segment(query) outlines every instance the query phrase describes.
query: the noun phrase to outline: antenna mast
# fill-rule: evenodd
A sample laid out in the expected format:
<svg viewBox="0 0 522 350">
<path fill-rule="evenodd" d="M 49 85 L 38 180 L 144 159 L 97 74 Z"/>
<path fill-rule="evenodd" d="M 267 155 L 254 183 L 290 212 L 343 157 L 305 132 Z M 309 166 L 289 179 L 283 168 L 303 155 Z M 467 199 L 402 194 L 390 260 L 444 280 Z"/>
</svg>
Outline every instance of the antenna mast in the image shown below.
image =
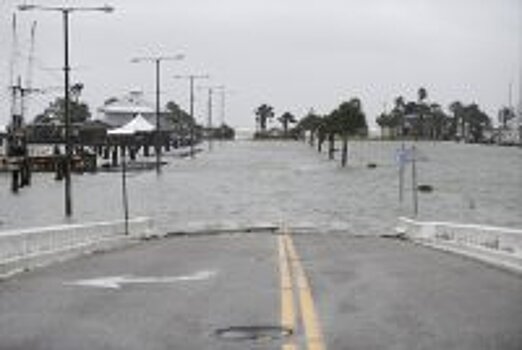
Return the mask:
<svg viewBox="0 0 522 350">
<path fill-rule="evenodd" d="M 23 119 L 26 115 L 28 100 L 27 99 L 32 92 L 34 92 L 32 87 L 33 69 L 34 64 L 35 40 L 37 21 L 33 21 L 32 23 L 30 36 L 31 34 L 30 48 L 27 65 L 26 77 L 25 82 L 25 87 L 21 89 L 21 113 Z"/>
<path fill-rule="evenodd" d="M 519 38 L 519 59 L 518 57 L 519 70 L 518 93 L 519 93 L 518 108 L 518 117 L 519 139 L 519 145 L 522 146 L 522 2 L 519 1 L 519 30 L 518 34 Z"/>
</svg>

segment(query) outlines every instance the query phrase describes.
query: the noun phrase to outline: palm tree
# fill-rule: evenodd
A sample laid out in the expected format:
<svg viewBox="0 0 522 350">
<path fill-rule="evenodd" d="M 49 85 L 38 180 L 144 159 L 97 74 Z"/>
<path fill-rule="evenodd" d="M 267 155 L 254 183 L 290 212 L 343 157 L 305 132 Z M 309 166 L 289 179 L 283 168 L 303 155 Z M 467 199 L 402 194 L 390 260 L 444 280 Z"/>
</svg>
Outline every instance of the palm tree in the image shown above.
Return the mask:
<svg viewBox="0 0 522 350">
<path fill-rule="evenodd" d="M 326 134 L 327 134 L 326 130 L 327 116 L 323 116 L 325 117 L 321 118 L 320 122 L 316 130 L 317 130 L 317 137 L 318 141 L 317 150 L 320 154 L 322 151 L 322 146 L 324 142 L 326 139 Z"/>
<path fill-rule="evenodd" d="M 466 107 L 466 114 L 469 124 L 470 134 L 473 142 L 478 142 L 482 140 L 484 136 L 484 130 L 490 126 L 491 121 L 489 117 L 486 113 L 482 111 L 476 103 L 472 103 L 472 104 Z"/>
<path fill-rule="evenodd" d="M 418 101 L 420 102 L 424 101 L 427 97 L 428 95 L 427 91 L 424 87 L 420 87 L 418 90 L 417 95 L 418 93 Z"/>
<path fill-rule="evenodd" d="M 278 118 L 278 121 L 282 124 L 284 132 L 284 133 L 285 138 L 288 134 L 288 127 L 290 123 L 294 123 L 296 122 L 296 118 L 290 112 L 286 112 Z"/>
<path fill-rule="evenodd" d="M 469 105 L 464 105 L 457 100 L 450 105 L 450 109 L 454 114 L 455 121 L 461 124 L 461 136 L 465 141 L 478 142 L 483 138 L 483 133 L 486 128 L 490 126 L 491 121 L 488 115 L 482 111 L 476 103 L 473 103 Z"/>
<path fill-rule="evenodd" d="M 338 130 L 342 137 L 342 154 L 341 165 L 345 168 L 348 158 L 348 139 L 349 135 L 354 135 L 356 134 L 367 135 L 367 124 L 364 112 L 362 110 L 362 104 L 359 98 L 353 98 L 346 102 L 342 103 L 334 113 L 335 122 Z"/>
<path fill-rule="evenodd" d="M 311 110 L 304 118 L 300 120 L 296 128 L 303 132 L 309 131 L 310 135 L 309 143 L 312 147 L 315 141 L 315 137 L 318 131 L 322 118 L 318 115 L 317 115 Z"/>
<path fill-rule="evenodd" d="M 188 113 L 184 110 L 176 103 L 173 101 L 169 101 L 165 107 L 168 112 L 167 119 L 172 123 L 176 130 L 180 135 L 189 135 L 196 123 L 194 118 Z"/>
<path fill-rule="evenodd" d="M 324 132 L 323 141 L 326 137 L 328 140 L 328 158 L 332 161 L 335 157 L 335 135 L 337 132 L 337 110 L 334 110 L 328 115 L 323 118 L 322 131 Z"/>
<path fill-rule="evenodd" d="M 60 123 L 64 123 L 65 115 L 65 101 L 62 97 L 58 97 L 52 102 L 49 105 L 43 112 L 35 117 L 34 123 L 47 123 L 57 119 Z M 69 108 L 71 120 L 72 123 L 82 123 L 90 119 L 91 115 L 89 108 L 87 104 L 82 102 L 78 102 L 71 100 L 69 103 Z"/>
<path fill-rule="evenodd" d="M 418 97 L 417 104 L 417 108 L 418 119 L 416 125 L 416 131 L 415 135 L 417 136 L 424 137 L 425 131 L 425 117 L 428 111 L 428 107 L 424 102 L 428 96 L 427 90 L 423 87 L 420 87 L 417 93 Z"/>
<path fill-rule="evenodd" d="M 82 83 L 74 83 L 70 89 L 71 96 L 73 101 L 75 101 L 77 104 L 84 88 L 84 84 Z"/>
<path fill-rule="evenodd" d="M 498 120 L 503 129 L 506 129 L 507 127 L 508 122 L 513 119 L 516 118 L 516 114 L 513 108 L 511 107 L 503 107 L 499 110 L 498 115 Z"/>
<path fill-rule="evenodd" d="M 464 108 L 463 104 L 459 101 L 454 101 L 456 102 L 451 103 L 449 107 L 450 110 L 453 114 L 454 118 L 455 138 L 459 138 L 466 139 L 466 121 L 463 111 L 464 113 Z M 460 127 L 460 132 L 459 130 Z"/>
<path fill-rule="evenodd" d="M 255 111 L 256 118 L 256 122 L 258 123 L 261 133 L 262 132 L 266 131 L 267 121 L 273 118 L 274 114 L 273 107 L 266 104 L 262 104 L 262 105 L 258 107 Z"/>
<path fill-rule="evenodd" d="M 399 136 L 404 137 L 406 133 L 405 117 L 406 105 L 403 96 L 398 96 L 394 101 L 394 106 L 392 110 L 388 113 L 384 112 L 381 113 L 376 120 L 377 124 L 383 129 L 387 128 L 390 134 L 389 136 L 393 138 Z"/>
<path fill-rule="evenodd" d="M 429 129 L 429 133 L 431 138 L 437 140 L 443 139 L 447 137 L 448 122 L 449 118 L 448 117 L 440 105 L 436 103 L 432 103 L 429 107 L 430 122 Z"/>
</svg>

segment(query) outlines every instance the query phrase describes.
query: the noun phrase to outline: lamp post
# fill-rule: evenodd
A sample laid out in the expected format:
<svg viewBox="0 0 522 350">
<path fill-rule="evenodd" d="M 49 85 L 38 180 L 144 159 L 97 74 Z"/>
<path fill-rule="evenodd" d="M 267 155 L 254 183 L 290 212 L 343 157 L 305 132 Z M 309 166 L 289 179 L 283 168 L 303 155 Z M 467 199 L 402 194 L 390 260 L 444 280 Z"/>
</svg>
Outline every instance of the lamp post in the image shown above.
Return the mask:
<svg viewBox="0 0 522 350">
<path fill-rule="evenodd" d="M 210 77 L 207 75 L 177 75 L 173 77 L 176 79 L 189 79 L 189 85 L 190 93 L 189 91 L 190 109 L 190 115 L 192 120 L 191 133 L 190 137 L 191 139 L 191 157 L 193 158 L 195 154 L 194 147 L 194 130 L 195 126 L 194 107 L 194 81 L 197 79 L 207 79 Z"/>
<path fill-rule="evenodd" d="M 69 15 L 73 12 L 79 12 L 96 11 L 110 13 L 114 11 L 113 7 L 107 5 L 99 7 L 74 7 L 70 6 L 62 7 L 46 6 L 27 4 L 17 6 L 20 11 L 25 11 L 36 10 L 60 12 L 62 14 L 63 22 L 64 50 L 64 107 L 65 141 L 66 154 L 64 174 L 65 182 L 65 215 L 69 218 L 72 214 L 71 174 L 72 153 L 71 130 L 70 106 L 69 75 L 70 71 L 69 58 Z"/>
<path fill-rule="evenodd" d="M 145 61 L 146 62 L 152 62 L 155 64 L 156 86 L 156 127 L 155 140 L 156 166 L 156 170 L 158 174 L 161 172 L 161 156 L 160 133 L 160 70 L 161 62 L 169 60 L 171 61 L 184 59 L 185 56 L 183 54 L 179 54 L 174 56 L 159 56 L 143 57 L 133 58 L 130 62 L 136 63 Z"/>
<path fill-rule="evenodd" d="M 213 134 L 212 130 L 213 126 L 212 114 L 213 104 L 213 94 L 215 90 L 225 89 L 223 85 L 218 85 L 220 86 L 215 86 L 199 87 L 199 89 L 203 89 L 208 91 L 208 103 L 207 101 L 208 107 L 207 105 L 208 113 L 208 119 L 207 123 L 208 133 L 207 137 L 208 139 L 208 148 L 210 152 L 212 149 L 212 140 Z"/>
<path fill-rule="evenodd" d="M 223 86 L 219 86 L 216 88 L 220 89 L 221 95 L 221 121 L 222 133 L 224 130 L 224 128 L 226 124 L 225 120 L 226 118 L 226 111 L 227 99 L 226 101 L 227 95 L 229 95 L 234 93 L 236 92 L 229 89 L 225 87 L 227 86 L 221 85 Z M 223 140 L 224 138 L 225 134 L 221 134 L 222 138 Z"/>
<path fill-rule="evenodd" d="M 220 141 L 223 141 L 223 137 L 222 133 L 223 131 L 223 127 L 225 123 L 225 101 L 226 87 L 223 85 L 218 85 L 220 86 L 216 86 L 212 89 L 219 91 L 220 93 L 221 110 L 220 121 L 221 125 L 218 125 L 219 130 L 218 132 Z"/>
<path fill-rule="evenodd" d="M 207 110 L 207 134 L 208 150 L 211 151 L 212 149 L 212 135 L 212 111 L 213 105 L 212 101 L 213 95 L 213 87 L 199 87 L 208 91 Z"/>
</svg>

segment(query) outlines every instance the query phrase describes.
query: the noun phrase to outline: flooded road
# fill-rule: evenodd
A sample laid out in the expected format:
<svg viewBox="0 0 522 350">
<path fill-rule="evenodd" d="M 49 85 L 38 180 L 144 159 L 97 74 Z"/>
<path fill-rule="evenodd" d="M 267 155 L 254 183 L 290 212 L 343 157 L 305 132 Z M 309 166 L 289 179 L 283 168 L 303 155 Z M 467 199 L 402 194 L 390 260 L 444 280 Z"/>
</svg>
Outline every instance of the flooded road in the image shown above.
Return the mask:
<svg viewBox="0 0 522 350">
<path fill-rule="evenodd" d="M 215 144 L 213 151 L 200 153 L 196 159 L 182 159 L 167 155 L 163 158 L 169 163 L 159 176 L 154 172 L 130 173 L 128 182 L 131 216 L 152 216 L 161 230 L 170 231 L 200 226 L 239 225 L 244 226 L 277 224 L 283 220 L 292 227 L 314 227 L 326 230 L 343 230 L 353 234 L 365 235 L 386 233 L 393 229 L 397 216 L 412 214 L 411 185 L 410 168 L 406 169 L 404 202 L 398 203 L 398 167 L 395 160 L 395 152 L 401 145 L 395 142 L 350 142 L 349 167 L 342 169 L 337 161 L 328 161 L 326 153 L 320 154 L 307 144 L 300 142 L 269 142 L 237 141 Z M 434 193 L 419 193 L 419 219 L 473 223 L 522 228 L 522 154 L 521 149 L 447 143 L 420 142 L 417 146 L 424 161 L 418 163 L 418 183 L 434 186 Z M 52 174 L 34 174 L 32 187 L 23 189 L 16 195 L 10 194 L 9 174 L 0 174 L 0 230 L 63 223 L 63 183 L 54 181 Z M 121 219 L 123 215 L 121 196 L 121 174 L 115 173 L 73 175 L 73 222 L 80 222 Z M 377 167 L 373 169 L 367 167 L 367 163 L 376 163 Z"/>
<path fill-rule="evenodd" d="M 393 157 L 399 143 L 377 142 L 351 142 L 350 167 L 342 168 L 304 143 L 240 141 L 215 145 L 213 152 L 200 153 L 196 159 L 171 158 L 159 177 L 155 172 L 131 173 L 129 180 L 131 216 L 153 216 L 159 229 L 168 232 L 200 227 L 282 225 L 276 234 L 269 231 L 185 235 L 147 241 L 105 253 L 101 251 L 66 262 L 26 272 L 0 282 L 0 348 L 105 349 L 278 349 L 301 348 L 334 349 L 521 349 L 522 280 L 516 275 L 458 255 L 447 254 L 406 241 L 370 236 L 392 231 L 398 215 L 411 215 L 411 186 L 407 187 L 402 206 L 398 200 L 398 170 Z M 418 167 L 419 183 L 434 186 L 434 192 L 420 194 L 420 219 L 447 220 L 522 228 L 520 160 L 522 150 L 469 145 L 418 143 L 423 160 Z M 1 218 L 4 229 L 63 223 L 63 183 L 54 181 L 49 173 L 34 176 L 33 186 L 14 196 L 9 191 L 8 176 L 2 176 Z M 120 173 L 73 176 L 74 222 L 121 219 L 122 215 Z M 368 162 L 377 164 L 377 168 L 367 168 Z"/>
</svg>

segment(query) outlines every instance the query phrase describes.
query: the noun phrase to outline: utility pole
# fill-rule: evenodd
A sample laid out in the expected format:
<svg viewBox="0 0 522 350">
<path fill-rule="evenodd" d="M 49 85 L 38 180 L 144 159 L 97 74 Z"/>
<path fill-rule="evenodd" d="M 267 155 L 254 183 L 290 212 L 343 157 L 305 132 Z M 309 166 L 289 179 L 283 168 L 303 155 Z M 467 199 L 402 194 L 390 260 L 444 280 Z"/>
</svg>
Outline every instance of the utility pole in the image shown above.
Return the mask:
<svg viewBox="0 0 522 350">
<path fill-rule="evenodd" d="M 184 59 L 185 56 L 183 54 L 179 54 L 174 56 L 162 56 L 144 57 L 134 58 L 130 61 L 133 63 L 136 63 L 144 61 L 149 62 L 153 62 L 155 65 L 156 93 L 155 91 L 156 101 L 156 130 L 154 139 L 156 158 L 156 171 L 158 175 L 161 171 L 161 155 L 160 114 L 160 84 L 161 62 L 169 60 L 171 61 Z"/>
<path fill-rule="evenodd" d="M 66 151 L 65 170 L 65 212 L 68 217 L 72 216 L 72 201 L 71 186 L 72 148 L 70 134 L 71 121 L 70 114 L 70 96 L 69 83 L 70 79 L 69 48 L 69 15 L 70 11 L 62 11 L 63 19 L 64 45 L 64 104 L 65 126 Z"/>
<path fill-rule="evenodd" d="M 195 155 L 194 145 L 195 139 L 195 127 L 196 121 L 195 123 L 194 108 L 194 83 L 196 79 L 209 79 L 209 75 L 177 75 L 173 78 L 180 79 L 189 79 L 189 93 L 190 115 L 193 123 L 191 127 L 190 144 L 191 149 L 190 154 L 193 159 Z"/>
<path fill-rule="evenodd" d="M 220 91 L 220 118 L 219 133 L 219 137 L 221 141 L 223 140 L 224 136 L 223 134 L 225 122 L 226 96 L 226 88 L 224 85 L 220 85 L 213 88 Z"/>
<path fill-rule="evenodd" d="M 208 114 L 207 126 L 208 132 L 207 134 L 209 151 L 213 150 L 212 149 L 212 142 L 213 130 L 212 132 L 213 124 L 212 114 L 213 104 L 213 96 L 214 90 L 222 89 L 225 88 L 221 85 L 217 86 L 203 87 L 199 87 L 200 89 L 204 89 L 208 91 L 208 100 L 207 104 Z"/>
<path fill-rule="evenodd" d="M 223 86 L 221 90 L 221 125 L 224 126 L 225 124 L 226 105 L 226 91 L 227 93 L 225 86 Z"/>
<path fill-rule="evenodd" d="M 213 150 L 212 149 L 212 136 L 213 138 L 212 131 L 212 102 L 213 88 L 208 88 L 208 134 L 208 143 L 209 151 Z"/>
<path fill-rule="evenodd" d="M 63 24 L 64 52 L 64 102 L 65 136 L 66 155 L 65 162 L 65 215 L 68 217 L 72 216 L 71 172 L 72 153 L 70 109 L 69 92 L 69 75 L 70 71 L 69 58 L 69 15 L 73 12 L 98 11 L 108 13 L 114 12 L 114 8 L 110 6 L 94 7 L 53 7 L 23 4 L 18 6 L 19 11 L 39 10 L 60 12 L 62 14 Z"/>
</svg>

